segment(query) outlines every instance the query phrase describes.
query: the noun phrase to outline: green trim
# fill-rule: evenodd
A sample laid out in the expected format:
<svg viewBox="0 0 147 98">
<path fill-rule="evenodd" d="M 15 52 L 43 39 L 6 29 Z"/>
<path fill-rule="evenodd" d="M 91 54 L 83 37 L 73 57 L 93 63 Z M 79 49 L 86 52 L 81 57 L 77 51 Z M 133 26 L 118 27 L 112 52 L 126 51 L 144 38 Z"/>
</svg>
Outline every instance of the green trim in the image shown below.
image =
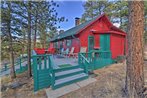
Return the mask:
<svg viewBox="0 0 147 98">
<path fill-rule="evenodd" d="M 88 38 L 88 51 L 89 53 L 92 49 L 93 50 L 95 42 L 94 37 L 95 36 L 89 35 Z"/>
</svg>

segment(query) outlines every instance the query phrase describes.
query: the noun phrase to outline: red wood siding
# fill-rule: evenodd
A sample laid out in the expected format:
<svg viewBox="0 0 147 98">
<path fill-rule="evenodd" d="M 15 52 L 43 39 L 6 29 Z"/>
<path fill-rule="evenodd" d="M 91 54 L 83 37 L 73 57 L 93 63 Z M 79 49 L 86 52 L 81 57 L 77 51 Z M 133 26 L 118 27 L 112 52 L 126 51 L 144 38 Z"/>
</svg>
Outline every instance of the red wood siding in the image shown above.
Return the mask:
<svg viewBox="0 0 147 98">
<path fill-rule="evenodd" d="M 115 34 L 111 34 L 110 37 L 110 49 L 112 53 L 112 57 L 113 59 L 120 55 L 124 55 L 124 46 L 125 40 L 124 36 L 119 35 Z"/>
<path fill-rule="evenodd" d="M 79 36 L 81 43 L 81 47 L 87 47 L 88 49 L 88 37 L 89 35 L 93 35 L 95 40 L 95 45 L 93 46 L 98 47 L 99 47 L 99 35 L 98 34 L 94 34 L 90 31 L 92 30 L 97 31 L 105 30 L 108 31 L 109 29 L 105 22 L 103 18 L 99 19 L 101 20 L 94 21 L 96 22 L 85 29 L 80 33 L 80 38 Z"/>
<path fill-rule="evenodd" d="M 70 47 L 75 47 L 74 52 L 74 53 L 78 53 L 80 50 L 80 43 L 78 39 L 72 39 L 72 46 Z"/>
<path fill-rule="evenodd" d="M 58 47 L 56 48 L 60 49 L 60 43 L 61 41 L 58 42 Z"/>
<path fill-rule="evenodd" d="M 62 40 L 63 44 L 63 47 L 64 49 L 69 48 L 71 49 L 71 47 L 75 47 L 75 51 L 74 52 L 76 53 L 80 51 L 80 47 L 87 47 L 87 51 L 88 49 L 88 37 L 89 35 L 93 35 L 94 37 L 95 42 L 94 47 L 100 47 L 100 36 L 99 36 L 102 30 L 103 31 L 105 31 L 110 33 L 110 49 L 112 53 L 112 58 L 115 58 L 120 55 L 124 55 L 124 51 L 125 39 L 126 34 L 125 33 L 118 30 L 117 31 L 113 29 L 110 29 L 110 27 L 114 26 L 108 21 L 109 20 L 105 18 L 107 17 L 101 17 L 100 19 L 89 25 L 85 28 L 79 31 L 78 35 L 75 35 L 79 38 L 76 39 L 71 39 L 72 41 L 72 45 L 69 47 L 66 46 L 66 39 Z M 101 31 L 99 32 L 93 34 L 91 31 L 93 30 L 94 31 Z M 120 35 L 123 33 L 125 35 Z M 58 45 L 59 47 L 61 46 L 59 45 Z M 111 31 L 113 32 L 108 32 Z M 104 33 L 106 32 L 102 32 Z M 79 39 L 79 42 L 78 40 Z"/>
<path fill-rule="evenodd" d="M 96 48 L 100 47 L 100 38 L 99 34 L 94 34 L 94 38 L 95 42 L 94 47 L 96 47 Z"/>
<path fill-rule="evenodd" d="M 49 47 L 52 48 L 54 47 L 53 43 L 51 42 Z"/>
<path fill-rule="evenodd" d="M 63 48 L 66 49 L 67 48 L 66 44 L 66 40 L 63 40 Z"/>
</svg>

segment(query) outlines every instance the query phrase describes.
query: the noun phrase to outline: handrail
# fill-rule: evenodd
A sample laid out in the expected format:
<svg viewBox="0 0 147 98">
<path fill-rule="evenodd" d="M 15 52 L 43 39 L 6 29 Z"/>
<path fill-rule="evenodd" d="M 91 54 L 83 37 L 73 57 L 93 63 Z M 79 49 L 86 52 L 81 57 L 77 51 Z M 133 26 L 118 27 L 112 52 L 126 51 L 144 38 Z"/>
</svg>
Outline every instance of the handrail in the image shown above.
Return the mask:
<svg viewBox="0 0 147 98">
<path fill-rule="evenodd" d="M 104 58 L 106 61 L 106 59 L 110 59 L 111 57 L 111 51 L 102 51 L 98 50 L 100 51 L 92 51 L 85 53 L 79 53 L 79 65 L 85 66 L 84 67 L 85 71 L 90 70 L 94 70 L 95 67 L 97 62 L 100 64 L 102 60 L 103 62 Z"/>
<path fill-rule="evenodd" d="M 86 59 L 88 58 L 86 58 L 81 54 L 80 54 L 88 64 L 89 63 L 91 62 Z"/>
<path fill-rule="evenodd" d="M 51 54 L 43 54 L 41 55 L 34 55 L 31 57 L 38 57 L 47 56 L 51 56 Z"/>
<path fill-rule="evenodd" d="M 83 66 L 84 70 L 84 72 L 88 74 L 88 64 L 90 64 L 90 61 L 82 54 L 88 54 L 86 53 L 79 53 L 79 64 Z"/>
</svg>

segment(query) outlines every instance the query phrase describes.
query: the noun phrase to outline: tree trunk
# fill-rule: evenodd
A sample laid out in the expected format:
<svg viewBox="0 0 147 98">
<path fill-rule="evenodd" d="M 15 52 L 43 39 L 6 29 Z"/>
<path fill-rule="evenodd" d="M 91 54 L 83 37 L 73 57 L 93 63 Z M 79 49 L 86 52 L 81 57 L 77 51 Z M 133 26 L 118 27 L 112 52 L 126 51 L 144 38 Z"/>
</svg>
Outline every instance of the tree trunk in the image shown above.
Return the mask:
<svg viewBox="0 0 147 98">
<path fill-rule="evenodd" d="M 144 6 L 143 1 L 129 1 L 129 24 L 128 41 L 128 49 L 127 63 L 126 80 L 126 89 L 128 93 L 128 97 L 131 98 L 144 98 L 143 94 L 144 88 L 144 75 L 143 68 L 144 64 L 143 59 L 143 41 L 144 23 Z"/>
<path fill-rule="evenodd" d="M 35 22 L 35 26 L 34 35 L 34 47 L 32 48 L 36 48 L 36 37 L 37 33 L 36 35 L 37 31 L 37 19 L 38 17 L 37 16 L 38 14 L 36 10 Z"/>
<path fill-rule="evenodd" d="M 43 48 L 47 47 L 46 46 L 46 33 L 44 33 L 43 45 Z"/>
<path fill-rule="evenodd" d="M 11 73 L 11 77 L 12 79 L 16 78 L 15 70 L 14 61 L 13 47 L 12 44 L 13 44 L 12 39 L 12 37 L 9 29 L 9 40 L 10 38 L 9 46 L 9 50 L 10 54 L 9 52 L 10 56 L 10 63 L 11 67 L 10 65 Z"/>
<path fill-rule="evenodd" d="M 8 2 L 9 13 L 9 17 L 8 24 L 7 23 L 8 27 L 9 41 L 9 47 L 10 61 L 10 68 L 11 72 L 9 73 L 11 73 L 11 77 L 12 79 L 16 78 L 15 70 L 14 61 L 13 47 L 13 44 L 12 46 L 13 42 L 11 32 L 11 4 L 12 3 Z"/>
<path fill-rule="evenodd" d="M 28 64 L 28 77 L 31 77 L 32 76 L 31 69 L 31 1 L 28 1 L 28 40 L 27 38 L 28 42 L 28 47 L 27 45 L 28 50 L 27 48 L 28 54 L 28 62 L 27 60 Z"/>
<path fill-rule="evenodd" d="M 36 48 L 36 31 L 35 29 L 34 36 L 34 42 L 33 40 L 34 44 L 33 46 L 35 46 L 32 48 Z"/>
</svg>

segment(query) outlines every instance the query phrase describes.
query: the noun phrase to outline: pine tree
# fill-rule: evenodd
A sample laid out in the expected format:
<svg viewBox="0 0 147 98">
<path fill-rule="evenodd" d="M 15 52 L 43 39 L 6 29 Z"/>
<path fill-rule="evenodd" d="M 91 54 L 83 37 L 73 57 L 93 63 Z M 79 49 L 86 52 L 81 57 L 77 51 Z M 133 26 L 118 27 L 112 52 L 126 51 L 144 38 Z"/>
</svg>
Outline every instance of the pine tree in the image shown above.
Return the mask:
<svg viewBox="0 0 147 98">
<path fill-rule="evenodd" d="M 10 1 L 4 2 L 6 1 L 2 1 L 1 10 L 2 8 L 1 12 L 2 10 L 1 14 L 2 22 L 2 36 L 8 38 L 7 41 L 8 41 L 9 51 L 10 61 L 11 77 L 12 79 L 16 77 L 15 71 L 14 60 L 14 49 L 13 44 L 16 37 L 17 36 L 22 35 L 18 32 L 20 32 L 20 24 L 18 24 L 19 18 L 18 20 L 15 16 L 16 13 L 15 13 L 13 8 L 14 2 Z"/>
<path fill-rule="evenodd" d="M 35 2 L 35 0 L 32 4 L 33 8 L 32 6 L 33 9 L 32 14 L 32 29 L 34 30 L 33 35 L 34 33 L 34 48 L 36 45 L 35 46 L 36 42 L 36 37 L 39 36 L 41 43 L 43 48 L 45 48 L 47 39 L 47 36 L 49 36 L 51 31 L 56 31 L 53 29 L 57 29 L 56 24 L 59 22 L 64 22 L 65 20 L 65 18 L 63 17 L 58 17 L 58 13 L 56 11 L 56 7 L 58 7 L 60 6 L 56 3 L 52 1 L 48 2 L 49 1 L 45 1 Z"/>
<path fill-rule="evenodd" d="M 124 28 L 122 29 L 126 30 L 126 26 L 127 26 L 126 22 L 128 21 L 127 16 L 128 18 L 128 2 L 126 1 L 116 1 L 102 0 L 104 1 L 95 0 L 93 1 L 89 0 L 85 3 L 84 7 L 85 11 L 83 15 L 82 16 L 82 22 L 84 22 L 88 20 L 90 20 L 95 17 L 101 15 L 102 13 L 106 13 L 109 17 L 110 19 L 113 23 L 117 23 L 116 22 L 120 24 L 121 28 Z"/>
<path fill-rule="evenodd" d="M 28 62 L 28 75 L 30 78 L 31 74 L 31 43 L 31 39 L 33 34 L 31 33 L 34 33 L 34 39 L 35 43 L 36 43 L 36 41 L 37 32 L 39 32 L 43 42 L 43 47 L 45 47 L 46 41 L 46 37 L 47 33 L 45 33 L 49 30 L 53 30 L 57 28 L 56 25 L 57 22 L 62 22 L 64 21 L 64 17 L 58 18 L 57 15 L 58 15 L 55 10 L 54 6 L 58 6 L 57 4 L 52 1 L 48 2 L 44 1 L 34 2 L 36 1 L 26 1 L 18 2 L 20 1 L 16 2 L 15 8 L 17 13 L 17 16 L 22 20 L 18 22 L 20 22 L 22 27 L 20 28 L 26 28 L 28 29 L 27 34 L 27 46 Z M 36 45 L 36 44 L 35 45 L 34 43 L 34 48 Z M 34 32 L 31 31 L 35 30 L 34 31 Z"/>
<path fill-rule="evenodd" d="M 129 1 L 129 24 L 128 41 L 128 47 L 129 49 L 127 59 L 127 65 L 126 82 L 126 89 L 128 93 L 128 97 L 131 98 L 144 98 L 143 91 L 144 93 L 144 75 L 143 68 L 144 64 L 143 59 L 143 41 L 144 23 L 144 2 L 142 1 Z"/>
</svg>

